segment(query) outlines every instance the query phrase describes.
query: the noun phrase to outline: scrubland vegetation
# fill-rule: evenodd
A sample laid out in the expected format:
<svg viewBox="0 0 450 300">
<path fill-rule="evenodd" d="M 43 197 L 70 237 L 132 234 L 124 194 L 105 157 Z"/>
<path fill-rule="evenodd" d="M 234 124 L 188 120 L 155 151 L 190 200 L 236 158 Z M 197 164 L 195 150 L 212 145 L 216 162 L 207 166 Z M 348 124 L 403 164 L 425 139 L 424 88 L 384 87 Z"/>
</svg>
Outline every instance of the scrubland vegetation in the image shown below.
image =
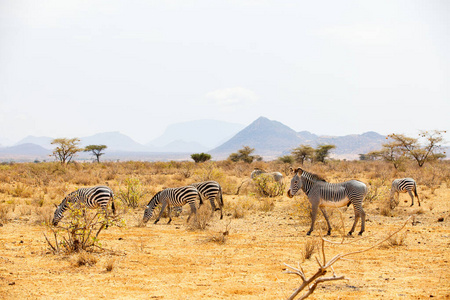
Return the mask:
<svg viewBox="0 0 450 300">
<path fill-rule="evenodd" d="M 450 233 L 450 161 L 435 161 L 419 167 L 411 161 L 399 169 L 384 161 L 332 161 L 312 164 L 305 162 L 304 169 L 322 176 L 330 183 L 359 178 L 371 188 L 364 202 L 367 218 L 365 239 L 349 238 L 344 236 L 353 221 L 353 208 L 329 209 L 333 230 L 328 243 L 322 250 L 320 234 L 327 232 L 322 215 L 312 236 L 305 236 L 310 224 L 310 209 L 308 199 L 303 193 L 291 199 L 285 196 L 292 176 L 288 173 L 290 164 L 279 161 L 234 162 L 224 161 L 188 162 L 116 162 L 60 164 L 56 162 L 0 164 L 0 294 L 7 299 L 67 297 L 76 298 L 99 297 L 145 299 L 277 299 L 289 297 L 299 285 L 299 280 L 283 272 L 286 264 L 296 266 L 300 263 L 305 273 L 313 274 L 318 270 L 314 257 L 323 258 L 368 248 L 387 237 L 411 217 L 404 229 L 370 251 L 352 256 L 353 261 L 343 260 L 334 265 L 334 271 L 348 279 L 321 284 L 311 297 L 319 299 L 358 298 L 366 299 L 450 297 L 450 266 L 448 253 Z M 88 248 L 58 249 L 54 235 L 56 230 L 49 226 L 56 205 L 70 192 L 78 188 L 100 184 L 113 188 L 118 215 L 108 228 L 102 228 Z M 168 226 L 165 219 L 155 226 L 151 221 L 144 227 L 141 222 L 145 206 L 154 194 L 164 188 L 181 186 L 204 180 L 215 180 L 221 184 L 224 195 L 224 219 L 220 220 L 217 212 L 211 217 L 208 201 L 199 211 L 197 221 L 187 224 L 188 207 Z M 422 205 L 410 207 L 411 200 L 407 194 L 401 194 L 396 207 L 390 205 L 389 190 L 392 179 L 410 176 L 416 180 Z M 256 168 L 281 172 L 285 177 L 281 195 L 275 183 L 266 180 L 252 181 L 249 174 Z M 73 219 L 67 214 L 65 218 L 67 224 Z"/>
</svg>

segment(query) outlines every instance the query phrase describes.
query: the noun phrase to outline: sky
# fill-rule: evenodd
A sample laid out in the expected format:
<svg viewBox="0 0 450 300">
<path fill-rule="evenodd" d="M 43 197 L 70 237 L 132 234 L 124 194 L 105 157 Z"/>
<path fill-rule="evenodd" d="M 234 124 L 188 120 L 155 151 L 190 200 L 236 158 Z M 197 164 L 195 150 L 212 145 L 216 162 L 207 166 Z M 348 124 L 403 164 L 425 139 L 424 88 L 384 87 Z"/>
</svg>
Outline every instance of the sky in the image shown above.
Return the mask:
<svg viewBox="0 0 450 300">
<path fill-rule="evenodd" d="M 450 130 L 450 1 L 406 1 L 390 0 L 364 1 L 286 1 L 252 0 L 206 1 L 64 0 L 0 0 L 0 139 L 15 142 L 29 135 L 72 138 L 88 136 L 103 132 L 118 131 L 141 143 L 147 143 L 161 135 L 169 124 L 205 119 L 212 119 L 248 125 L 261 116 L 278 121 L 297 131 L 306 130 L 318 135 L 346 135 L 375 131 L 381 134 L 400 133 L 415 137 L 422 130 Z M 450 132 L 444 136 L 450 142 Z"/>
</svg>

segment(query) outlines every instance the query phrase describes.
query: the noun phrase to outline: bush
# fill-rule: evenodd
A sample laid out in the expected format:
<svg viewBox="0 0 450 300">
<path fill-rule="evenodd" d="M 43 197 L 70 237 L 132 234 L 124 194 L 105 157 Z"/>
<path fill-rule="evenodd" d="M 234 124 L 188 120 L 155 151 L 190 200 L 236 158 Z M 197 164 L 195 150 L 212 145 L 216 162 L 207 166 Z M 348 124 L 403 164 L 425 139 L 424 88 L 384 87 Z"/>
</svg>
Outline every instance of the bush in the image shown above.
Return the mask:
<svg viewBox="0 0 450 300">
<path fill-rule="evenodd" d="M 54 240 L 52 243 L 48 237 L 43 233 L 48 245 L 55 254 L 60 252 L 71 253 L 83 251 L 92 251 L 95 249 L 101 249 L 101 245 L 99 241 L 99 235 L 101 231 L 111 225 L 123 225 L 124 220 L 120 220 L 118 216 L 108 217 L 107 219 L 102 209 L 96 210 L 87 209 L 83 204 L 76 204 L 70 206 L 68 210 L 65 213 L 66 215 L 62 222 L 60 222 L 61 226 L 55 227 L 48 225 L 49 230 L 53 233 Z"/>
<path fill-rule="evenodd" d="M 125 188 L 124 190 L 120 189 L 117 196 L 125 205 L 129 207 L 136 208 L 139 206 L 140 201 L 144 196 L 146 193 L 142 187 L 142 185 L 139 179 L 137 178 L 130 178 L 132 177 L 125 179 Z"/>
<path fill-rule="evenodd" d="M 211 155 L 210 154 L 202 153 L 195 153 L 197 154 L 192 154 L 191 157 L 195 162 L 196 163 L 204 162 L 209 160 L 211 159 Z"/>
</svg>

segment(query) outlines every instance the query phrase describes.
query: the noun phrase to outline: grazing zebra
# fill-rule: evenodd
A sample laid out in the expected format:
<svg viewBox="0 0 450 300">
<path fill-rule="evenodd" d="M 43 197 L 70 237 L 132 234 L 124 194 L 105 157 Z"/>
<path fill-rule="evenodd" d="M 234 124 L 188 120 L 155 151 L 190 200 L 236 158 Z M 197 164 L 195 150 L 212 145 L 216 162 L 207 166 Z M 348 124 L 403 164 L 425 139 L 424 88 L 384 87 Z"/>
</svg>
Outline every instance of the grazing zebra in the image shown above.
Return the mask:
<svg viewBox="0 0 450 300">
<path fill-rule="evenodd" d="M 417 198 L 420 207 L 420 202 L 419 197 L 417 191 L 417 186 L 415 180 L 411 178 L 400 178 L 402 179 L 397 179 L 393 180 L 390 192 L 390 202 L 392 210 L 396 206 L 393 200 L 395 195 L 397 196 L 397 205 L 399 201 L 399 193 L 404 193 L 408 192 L 411 198 L 412 202 L 411 206 L 414 206 L 414 196 Z M 414 191 L 414 195 L 413 197 L 413 194 Z"/>
<path fill-rule="evenodd" d="M 221 187 L 219 183 L 215 181 L 206 181 L 204 182 L 194 183 L 190 185 L 193 186 L 198 190 L 200 194 L 203 199 L 209 199 L 209 200 L 211 204 L 212 212 L 212 216 L 216 210 L 220 210 L 220 219 L 224 218 L 223 217 L 223 207 L 224 205 L 222 191 Z M 219 206 L 217 209 L 215 205 L 215 200 L 217 200 Z"/>
<path fill-rule="evenodd" d="M 105 186 L 97 186 L 93 187 L 81 188 L 67 195 L 56 209 L 54 215 L 52 223 L 55 227 L 63 217 L 63 213 L 69 208 L 69 204 L 82 203 L 89 208 L 96 208 L 100 206 L 104 210 L 107 216 L 107 206 L 110 200 L 111 202 L 111 207 L 114 215 L 115 214 L 114 195 L 113 191 L 109 187 Z"/>
<path fill-rule="evenodd" d="M 267 174 L 271 176 L 274 180 L 276 182 L 281 185 L 283 182 L 283 175 L 279 172 L 267 172 L 261 169 L 257 168 L 255 168 L 252 172 L 250 177 L 252 178 L 250 179 L 254 179 L 262 174 Z"/>
<path fill-rule="evenodd" d="M 352 180 L 340 183 L 329 183 L 316 174 L 310 173 L 299 168 L 294 171 L 291 167 L 291 171 L 295 173 L 294 177 L 292 178 L 290 187 L 287 193 L 288 197 L 294 197 L 301 188 L 308 197 L 312 207 L 311 220 L 311 226 L 306 235 L 310 235 L 313 230 L 318 209 L 320 208 L 326 220 L 328 228 L 327 235 L 331 235 L 331 226 L 324 207 L 341 207 L 351 203 L 353 204 L 355 214 L 355 218 L 353 226 L 348 234 L 352 235 L 359 219 L 361 216 L 361 227 L 360 236 L 365 230 L 365 213 L 362 207 L 363 200 L 368 190 L 365 184 L 356 180 Z"/>
<path fill-rule="evenodd" d="M 169 219 L 168 224 L 172 221 L 171 214 L 171 208 L 185 205 L 186 204 L 190 204 L 191 212 L 187 220 L 188 222 L 192 215 L 197 213 L 196 203 L 196 199 L 199 199 L 201 206 L 203 203 L 201 197 L 198 191 L 195 187 L 191 186 L 183 186 L 185 187 L 172 188 L 168 188 L 161 191 L 154 195 L 146 207 L 143 218 L 143 223 L 147 223 L 152 216 L 155 208 L 160 202 L 162 205 L 161 210 L 157 218 L 154 223 L 155 224 L 159 221 L 167 205 L 168 207 L 168 211 Z"/>
</svg>

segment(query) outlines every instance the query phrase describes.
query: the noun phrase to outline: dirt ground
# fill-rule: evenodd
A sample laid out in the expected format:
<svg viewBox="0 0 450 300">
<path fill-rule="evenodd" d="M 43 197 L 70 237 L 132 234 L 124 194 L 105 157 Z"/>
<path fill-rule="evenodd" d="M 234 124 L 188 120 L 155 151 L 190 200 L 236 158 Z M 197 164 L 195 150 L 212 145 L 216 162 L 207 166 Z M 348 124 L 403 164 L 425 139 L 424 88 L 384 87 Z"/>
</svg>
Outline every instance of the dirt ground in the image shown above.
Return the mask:
<svg viewBox="0 0 450 300">
<path fill-rule="evenodd" d="M 222 221 L 216 214 L 207 230 L 187 230 L 185 213 L 166 226 L 167 219 L 163 219 L 156 225 L 150 222 L 145 228 L 136 226 L 143 213 L 139 210 L 126 213 L 127 226 L 123 228 L 111 227 L 100 235 L 102 247 L 111 250 L 91 254 L 97 262 L 90 266 L 78 266 L 76 262 L 79 255 L 51 254 L 43 235 L 49 229 L 34 222 L 30 216 L 23 216 L 5 224 L 0 229 L 0 299 L 89 299 L 93 298 L 128 299 L 286 299 L 301 282 L 297 276 L 284 273 L 284 263 L 294 266 L 301 265 L 308 276 L 318 270 L 316 250 L 311 259 L 302 259 L 307 240 L 319 241 L 319 233 L 317 228 L 310 237 L 306 236 L 309 225 L 296 216 L 296 203 L 303 200 L 298 197 L 290 199 L 285 196 L 275 199 L 273 210 L 267 211 L 254 209 L 245 211 L 242 218 L 236 218 L 228 208 Z M 364 253 L 354 255 L 336 263 L 333 268 L 337 276 L 344 275 L 348 280 L 322 283 L 310 298 L 315 299 L 423 299 L 433 297 L 437 299 L 450 299 L 450 188 L 442 187 L 422 200 L 422 206 L 409 207 L 409 196 L 401 195 L 400 205 L 395 209 L 392 216 L 382 216 L 376 203 L 365 204 L 367 216 L 365 239 L 342 245 L 327 244 L 326 249 L 327 259 L 337 254 L 366 249 L 403 225 L 408 216 L 415 214 L 400 234 L 405 237 L 403 245 L 395 246 L 384 244 Z M 353 208 L 342 209 L 347 231 L 353 221 Z M 227 206 L 243 201 L 242 197 L 226 195 L 224 200 Z M 222 245 L 213 239 L 219 236 L 228 228 L 229 234 Z M 342 234 L 335 229 L 329 239 L 338 242 L 342 240 Z M 334 214 L 333 224 L 339 223 L 339 214 Z M 346 238 L 344 242 L 352 241 L 358 238 Z M 112 271 L 107 270 L 108 265 L 112 266 Z"/>
</svg>

